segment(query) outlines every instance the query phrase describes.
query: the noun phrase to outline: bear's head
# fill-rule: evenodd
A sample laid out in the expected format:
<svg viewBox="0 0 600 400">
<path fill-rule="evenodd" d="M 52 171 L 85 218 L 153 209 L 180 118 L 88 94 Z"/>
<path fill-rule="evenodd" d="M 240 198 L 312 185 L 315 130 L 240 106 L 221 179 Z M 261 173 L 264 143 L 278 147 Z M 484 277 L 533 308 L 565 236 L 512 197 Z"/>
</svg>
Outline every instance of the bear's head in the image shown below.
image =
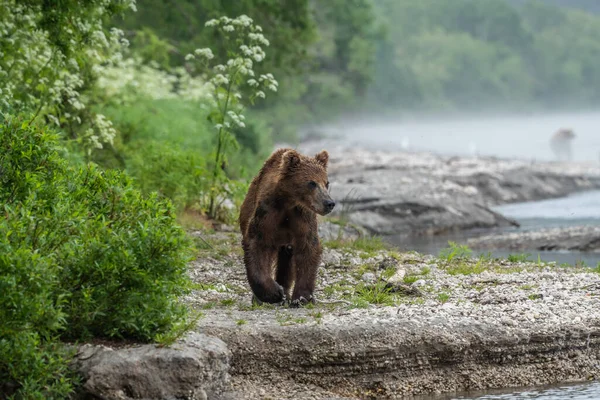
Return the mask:
<svg viewBox="0 0 600 400">
<path fill-rule="evenodd" d="M 281 167 L 281 177 L 279 184 L 283 186 L 287 195 L 295 199 L 295 203 L 316 213 L 322 215 L 329 214 L 335 206 L 335 202 L 332 199 L 329 193 L 329 183 L 327 173 L 327 167 L 329 156 L 327 151 L 323 150 L 314 157 L 309 157 L 302 155 L 295 150 L 290 149 L 284 152 L 282 156 Z"/>
</svg>

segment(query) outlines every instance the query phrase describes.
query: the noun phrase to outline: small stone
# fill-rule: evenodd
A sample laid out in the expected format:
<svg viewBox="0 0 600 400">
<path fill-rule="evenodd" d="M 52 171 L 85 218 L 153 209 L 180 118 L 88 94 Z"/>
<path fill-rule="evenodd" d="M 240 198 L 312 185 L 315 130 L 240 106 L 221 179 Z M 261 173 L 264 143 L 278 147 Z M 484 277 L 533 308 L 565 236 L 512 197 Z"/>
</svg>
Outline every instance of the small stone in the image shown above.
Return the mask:
<svg viewBox="0 0 600 400">
<path fill-rule="evenodd" d="M 339 265 L 341 264 L 342 256 L 337 250 L 328 250 L 324 251 L 324 252 L 321 259 L 323 263 L 327 266 L 332 265 Z"/>
<path fill-rule="evenodd" d="M 375 274 L 370 272 L 366 272 L 368 273 L 364 273 L 361 278 L 364 282 L 371 283 L 375 282 L 376 278 Z"/>
<path fill-rule="evenodd" d="M 420 279 L 416 281 L 413 284 L 413 286 L 417 287 L 421 287 L 426 285 L 426 281 L 422 279 Z"/>
<path fill-rule="evenodd" d="M 406 270 L 403 268 L 399 267 L 394 274 L 387 281 L 390 283 L 402 283 L 406 274 Z"/>
</svg>

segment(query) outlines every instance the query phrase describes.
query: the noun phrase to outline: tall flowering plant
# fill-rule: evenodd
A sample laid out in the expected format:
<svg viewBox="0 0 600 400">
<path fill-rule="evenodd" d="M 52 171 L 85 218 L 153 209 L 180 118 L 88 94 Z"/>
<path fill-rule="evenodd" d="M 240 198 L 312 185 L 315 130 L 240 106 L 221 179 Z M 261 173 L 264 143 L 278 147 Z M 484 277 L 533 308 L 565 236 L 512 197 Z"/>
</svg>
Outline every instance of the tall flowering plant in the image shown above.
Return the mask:
<svg viewBox="0 0 600 400">
<path fill-rule="evenodd" d="M 208 198 L 207 214 L 212 218 L 216 218 L 219 206 L 229 193 L 232 184 L 225 173 L 224 167 L 231 152 L 240 149 L 232 128 L 245 128 L 244 103 L 254 104 L 257 99 L 265 99 L 267 91 L 277 92 L 278 83 L 271 73 L 257 74 L 254 70 L 256 65 L 264 60 L 266 55 L 262 47 L 269 47 L 269 42 L 262 33 L 262 28 L 254 23 L 246 14 L 233 19 L 224 17 L 207 21 L 205 26 L 214 28 L 223 36 L 227 53 L 227 62 L 214 65 L 215 56 L 210 48 L 201 48 L 186 56 L 187 61 L 196 60 L 207 75 L 208 103 L 210 108 L 209 119 L 214 125 L 217 132 L 216 146 L 212 156 L 213 161 Z"/>
</svg>

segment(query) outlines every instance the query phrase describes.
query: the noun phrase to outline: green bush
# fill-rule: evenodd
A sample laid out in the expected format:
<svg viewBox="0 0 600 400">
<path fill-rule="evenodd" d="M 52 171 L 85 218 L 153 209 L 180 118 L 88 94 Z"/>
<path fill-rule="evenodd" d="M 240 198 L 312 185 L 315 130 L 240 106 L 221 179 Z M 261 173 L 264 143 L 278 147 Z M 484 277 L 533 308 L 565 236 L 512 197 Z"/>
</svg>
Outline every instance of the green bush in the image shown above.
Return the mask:
<svg viewBox="0 0 600 400">
<path fill-rule="evenodd" d="M 145 194 L 156 193 L 171 200 L 178 210 L 197 207 L 204 208 L 205 198 L 210 191 L 212 172 L 210 168 L 215 159 L 212 152 L 216 145 L 217 131 L 206 119 L 206 114 L 198 110 L 198 103 L 175 98 L 169 99 L 150 99 L 142 97 L 127 107 L 109 107 L 101 110 L 113 120 L 119 133 L 113 149 L 108 147 L 95 154 L 95 161 L 107 168 L 123 168 L 133 179 L 136 186 Z M 246 120 L 247 126 L 243 129 L 234 129 L 234 134 L 241 146 L 235 157 L 231 158 L 225 166 L 227 175 L 232 179 L 249 180 L 258 170 L 273 148 L 270 129 L 263 119 L 250 114 Z M 224 188 L 222 194 L 235 203 L 241 202 L 246 192 L 235 193 L 242 198 L 233 198 Z"/>
<path fill-rule="evenodd" d="M 0 349 L 0 382 L 15 382 L 16 398 L 61 398 L 72 389 L 67 373 L 65 355 L 56 339 L 83 340 L 93 337 L 130 338 L 146 342 L 163 336 L 186 320 L 186 310 L 177 298 L 190 288 L 186 272 L 190 245 L 184 231 L 176 225 L 171 205 L 168 201 L 160 201 L 155 196 L 143 197 L 124 173 L 113 171 L 100 171 L 94 164 L 77 169 L 70 166 L 60 155 L 56 136 L 12 117 L 0 123 L 0 204 L 3 217 L 0 221 Z"/>
<path fill-rule="evenodd" d="M 171 200 L 179 209 L 191 207 L 198 203 L 203 192 L 208 190 L 209 184 L 205 158 L 195 149 L 184 149 L 171 146 L 167 142 L 155 141 L 142 141 L 130 146 L 127 150 L 126 155 L 127 172 L 133 177 L 137 187 L 144 193 L 149 194 L 154 192 Z"/>
</svg>

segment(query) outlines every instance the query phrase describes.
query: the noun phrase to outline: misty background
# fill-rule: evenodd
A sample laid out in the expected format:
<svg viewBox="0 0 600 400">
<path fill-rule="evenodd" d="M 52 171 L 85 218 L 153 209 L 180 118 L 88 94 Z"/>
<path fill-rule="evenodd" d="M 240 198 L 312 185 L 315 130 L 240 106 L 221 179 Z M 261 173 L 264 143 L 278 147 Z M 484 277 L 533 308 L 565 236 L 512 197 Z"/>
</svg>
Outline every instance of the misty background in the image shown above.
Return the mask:
<svg viewBox="0 0 600 400">
<path fill-rule="evenodd" d="M 247 14 L 262 26 L 271 43 L 262 69 L 272 72 L 280 82 L 280 92 L 252 108 L 252 122 L 246 130 L 237 133 L 240 143 L 258 156 L 264 156 L 262 148 L 267 142 L 294 142 L 306 133 L 343 135 L 365 145 L 460 154 L 479 154 L 547 160 L 554 158 L 549 146 L 549 137 L 560 127 L 572 128 L 578 137 L 573 142 L 573 158 L 580 161 L 599 161 L 600 155 L 599 114 L 595 112 L 600 100 L 600 4 L 592 0 L 554 0 L 538 1 L 516 0 L 348 0 L 282 2 L 263 0 L 226 1 L 146 0 L 138 3 L 138 11 L 115 19 L 114 23 L 126 31 L 132 55 L 166 70 L 186 65 L 184 56 L 198 47 L 219 45 L 212 32 L 204 27 L 204 21 L 217 16 Z M 150 113 L 157 104 L 147 101 L 138 103 L 136 112 L 105 111 L 118 123 L 126 124 L 142 120 L 141 114 Z M 185 104 L 168 104 L 170 116 L 183 119 L 194 119 Z"/>
<path fill-rule="evenodd" d="M 479 0 L 368 0 L 296 1 L 283 3 L 261 0 L 246 0 L 237 2 L 145 0 L 139 2 L 138 11 L 117 19 L 115 23 L 127 31 L 133 53 L 167 68 L 184 64 L 184 56 L 194 49 L 211 43 L 211 31 L 203 27 L 205 21 L 216 16 L 248 14 L 260 25 L 271 42 L 263 68 L 272 72 L 280 81 L 281 91 L 256 108 L 268 118 L 274 136 L 291 136 L 297 126 L 331 120 L 345 114 L 386 115 L 398 118 L 419 113 L 450 115 L 456 113 L 476 115 L 482 111 L 524 114 L 544 111 L 591 110 L 600 102 L 600 17 L 596 14 L 600 9 L 598 2 L 582 0 L 563 1 Z M 572 120 L 547 121 L 549 134 Z"/>
</svg>

